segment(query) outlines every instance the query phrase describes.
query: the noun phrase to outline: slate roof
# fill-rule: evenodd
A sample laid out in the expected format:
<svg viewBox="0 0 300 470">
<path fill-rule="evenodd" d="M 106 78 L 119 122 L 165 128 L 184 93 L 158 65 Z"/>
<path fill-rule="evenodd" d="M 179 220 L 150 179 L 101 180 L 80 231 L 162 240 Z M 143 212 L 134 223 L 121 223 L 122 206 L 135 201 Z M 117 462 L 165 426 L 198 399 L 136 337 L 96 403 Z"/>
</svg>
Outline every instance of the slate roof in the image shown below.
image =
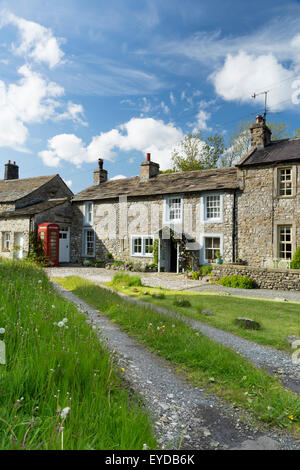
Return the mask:
<svg viewBox="0 0 300 470">
<path fill-rule="evenodd" d="M 35 204 L 22 208 L 10 211 L 0 212 L 0 218 L 5 218 L 5 219 L 9 218 L 18 217 L 28 217 L 45 211 L 51 209 L 64 203 L 69 200 L 67 198 L 61 198 L 57 199 L 52 199 L 39 203 Z"/>
<path fill-rule="evenodd" d="M 52 179 L 58 175 L 47 175 L 49 176 L 44 176 L 28 178 L 9 180 L 0 180 L 0 202 L 13 202 L 21 199 L 39 188 L 50 181 Z"/>
<path fill-rule="evenodd" d="M 215 169 L 195 171 L 172 173 L 161 174 L 146 181 L 142 181 L 139 176 L 123 179 L 113 180 L 109 180 L 99 185 L 93 185 L 75 195 L 72 201 L 98 200 L 114 198 L 123 195 L 128 197 L 147 196 L 181 193 L 210 190 L 233 189 L 238 188 L 237 177 L 237 170 L 234 168 L 223 168 L 221 169 Z"/>
<path fill-rule="evenodd" d="M 287 162 L 299 160 L 300 162 L 300 139 L 285 139 L 283 140 L 273 141 L 265 147 L 258 148 L 258 147 L 250 151 L 236 166 L 242 166 L 262 164 L 273 163 Z"/>
</svg>

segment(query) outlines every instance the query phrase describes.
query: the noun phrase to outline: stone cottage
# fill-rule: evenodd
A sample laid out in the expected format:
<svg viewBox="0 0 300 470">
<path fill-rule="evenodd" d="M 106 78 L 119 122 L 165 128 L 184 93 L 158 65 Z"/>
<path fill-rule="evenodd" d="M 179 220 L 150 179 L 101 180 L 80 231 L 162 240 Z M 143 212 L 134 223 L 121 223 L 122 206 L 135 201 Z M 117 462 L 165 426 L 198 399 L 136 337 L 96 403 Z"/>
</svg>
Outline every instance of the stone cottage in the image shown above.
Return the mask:
<svg viewBox="0 0 300 470">
<path fill-rule="evenodd" d="M 4 179 L 0 181 L 0 254 L 2 257 L 15 258 L 23 258 L 29 250 L 29 235 L 30 231 L 36 231 L 38 225 L 45 222 L 59 223 L 60 227 L 60 261 L 70 262 L 69 247 L 70 229 L 72 221 L 72 208 L 70 200 L 73 194 L 58 174 L 54 175 L 19 179 L 19 168 L 16 164 L 9 161 L 5 166 Z"/>
<path fill-rule="evenodd" d="M 99 159 L 99 168 L 94 171 L 94 184 L 73 197 L 73 214 L 74 236 L 71 261 L 93 258 L 102 259 L 112 255 L 115 259 L 142 264 L 151 264 L 156 253 L 160 270 L 177 272 L 192 267 L 215 262 L 219 256 L 227 262 L 241 261 L 252 266 L 287 266 L 295 250 L 300 244 L 300 176 L 299 172 L 300 158 L 300 139 L 289 139 L 271 142 L 271 133 L 262 116 L 258 116 L 251 128 L 251 151 L 233 168 L 227 168 L 164 174 L 159 174 L 159 165 L 152 161 L 149 153 L 141 166 L 140 176 L 118 180 L 109 180 L 107 172 L 103 167 L 103 160 Z"/>
</svg>

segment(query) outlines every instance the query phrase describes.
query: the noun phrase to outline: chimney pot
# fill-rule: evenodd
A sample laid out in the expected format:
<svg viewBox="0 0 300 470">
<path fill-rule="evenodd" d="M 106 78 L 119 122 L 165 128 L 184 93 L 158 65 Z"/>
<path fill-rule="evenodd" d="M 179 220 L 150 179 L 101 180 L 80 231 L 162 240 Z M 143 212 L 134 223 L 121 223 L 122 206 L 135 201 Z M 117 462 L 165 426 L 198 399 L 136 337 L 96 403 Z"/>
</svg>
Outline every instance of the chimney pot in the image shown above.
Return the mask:
<svg viewBox="0 0 300 470">
<path fill-rule="evenodd" d="M 13 165 L 10 160 L 9 160 L 7 164 L 5 164 L 4 179 L 5 180 L 12 180 L 19 179 L 19 168 L 14 161 Z"/>
<path fill-rule="evenodd" d="M 156 162 L 151 161 L 151 154 L 147 152 L 146 157 L 146 161 L 141 164 L 141 170 L 140 179 L 143 181 L 149 180 L 150 178 L 155 177 L 159 174 L 159 164 L 155 163 Z"/>
<path fill-rule="evenodd" d="M 107 177 L 108 175 L 106 170 L 104 169 L 103 168 L 103 159 L 99 158 L 98 161 L 98 170 L 97 168 L 94 172 L 94 183 L 95 185 L 99 185 L 107 181 Z"/>
<path fill-rule="evenodd" d="M 265 123 L 265 118 L 263 116 L 259 115 L 257 115 L 256 118 L 256 123 L 258 124 L 262 123 Z"/>
</svg>

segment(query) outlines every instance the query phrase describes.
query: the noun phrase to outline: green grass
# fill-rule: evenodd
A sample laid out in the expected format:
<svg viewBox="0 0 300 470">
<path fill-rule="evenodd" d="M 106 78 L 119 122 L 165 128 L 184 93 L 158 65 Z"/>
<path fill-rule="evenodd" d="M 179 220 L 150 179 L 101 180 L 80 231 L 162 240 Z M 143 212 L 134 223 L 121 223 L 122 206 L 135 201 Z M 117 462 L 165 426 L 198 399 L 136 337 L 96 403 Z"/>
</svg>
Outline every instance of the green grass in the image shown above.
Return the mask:
<svg viewBox="0 0 300 470">
<path fill-rule="evenodd" d="M 296 303 L 252 299 L 233 296 L 227 296 L 216 294 L 206 294 L 188 291 L 176 291 L 168 289 L 145 287 L 138 287 L 133 290 L 125 282 L 121 283 L 116 283 L 113 281 L 107 285 L 125 294 L 168 309 L 210 325 L 230 332 L 263 345 L 267 345 L 280 350 L 291 351 L 289 344 L 283 340 L 288 336 L 293 335 L 300 336 L 300 305 Z M 246 330 L 238 326 L 235 321 L 237 317 L 248 317 L 260 323 L 262 328 L 259 330 Z M 206 316 L 200 313 L 201 309 L 208 309 L 214 312 L 216 316 Z M 190 302 L 190 307 L 186 304 L 185 308 L 177 304 L 179 298 L 181 303 Z M 155 294 L 162 294 L 161 298 L 153 296 Z"/>
<path fill-rule="evenodd" d="M 122 372 L 112 357 L 99 341 L 96 330 L 86 322 L 86 316 L 78 312 L 72 304 L 58 295 L 43 271 L 28 263 L 0 261 L 0 328 L 5 328 L 5 333 L 0 335 L 0 339 L 6 341 L 6 365 L 0 365 L 0 448 L 4 450 L 13 449 L 62 449 L 62 433 L 58 431 L 61 424 L 64 428 L 63 435 L 64 449 L 114 449 L 142 449 L 144 442 L 151 448 L 156 447 L 149 418 L 146 414 L 140 397 L 132 395 L 125 383 Z M 70 406 L 70 412 L 63 423 L 59 410 Z M 59 326 L 61 321 L 66 318 L 63 326 Z"/>
<path fill-rule="evenodd" d="M 277 379 L 256 368 L 243 358 L 231 350 L 218 344 L 187 326 L 183 321 L 162 315 L 150 309 L 129 302 L 121 298 L 118 294 L 102 288 L 73 275 L 72 277 L 57 279 L 59 283 L 92 306 L 97 308 L 112 321 L 118 323 L 123 330 L 136 338 L 151 350 L 172 362 L 190 378 L 195 384 L 204 386 L 209 390 L 252 412 L 255 418 L 271 425 L 292 427 L 299 434 L 300 408 L 300 401 L 297 395 L 284 389 Z"/>
</svg>

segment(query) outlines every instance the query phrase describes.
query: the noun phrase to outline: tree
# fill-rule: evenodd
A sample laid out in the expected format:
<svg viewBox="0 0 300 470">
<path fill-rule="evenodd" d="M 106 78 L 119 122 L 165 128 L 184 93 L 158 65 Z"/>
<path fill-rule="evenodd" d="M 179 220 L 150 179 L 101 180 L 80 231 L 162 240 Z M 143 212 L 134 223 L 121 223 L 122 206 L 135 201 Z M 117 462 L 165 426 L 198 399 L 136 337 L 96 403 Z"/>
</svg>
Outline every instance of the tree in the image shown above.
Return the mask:
<svg viewBox="0 0 300 470">
<path fill-rule="evenodd" d="M 172 152 L 171 157 L 173 164 L 173 171 L 189 171 L 212 168 L 216 167 L 219 159 L 224 152 L 224 138 L 216 132 L 214 135 L 203 138 L 202 133 L 200 133 L 187 135 L 177 148 Z"/>
<path fill-rule="evenodd" d="M 221 167 L 232 167 L 251 150 L 251 135 L 250 128 L 253 121 L 241 121 L 238 125 L 237 129 L 231 132 L 225 145 L 223 136 L 217 133 L 204 138 L 201 132 L 187 135 L 171 155 L 173 166 L 172 170 L 166 170 L 166 172 L 175 171 L 189 171 Z M 271 137 L 272 141 L 293 137 L 293 138 L 300 138 L 300 129 L 295 129 L 293 133 L 288 130 L 289 124 L 282 122 L 268 122 L 267 124 L 272 132 Z"/>
</svg>

